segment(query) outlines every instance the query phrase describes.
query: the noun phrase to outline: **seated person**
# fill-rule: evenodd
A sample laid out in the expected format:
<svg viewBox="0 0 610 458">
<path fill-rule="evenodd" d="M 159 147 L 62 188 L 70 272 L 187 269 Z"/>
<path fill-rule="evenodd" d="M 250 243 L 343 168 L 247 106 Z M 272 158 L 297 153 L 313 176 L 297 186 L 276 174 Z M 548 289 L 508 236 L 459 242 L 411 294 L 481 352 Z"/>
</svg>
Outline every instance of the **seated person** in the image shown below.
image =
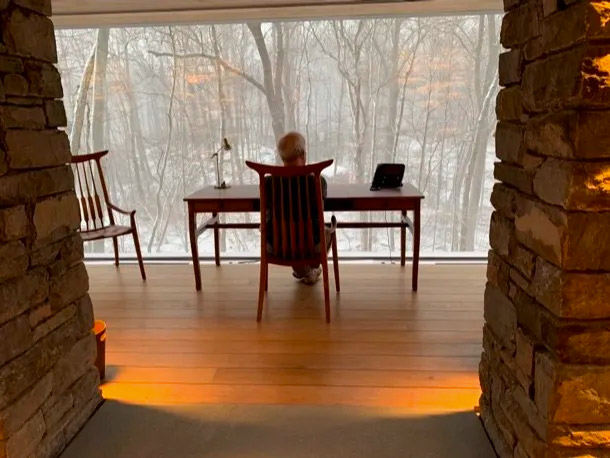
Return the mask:
<svg viewBox="0 0 610 458">
<path fill-rule="evenodd" d="M 305 139 L 299 132 L 289 132 L 280 139 L 277 146 L 278 153 L 282 161 L 284 166 L 302 166 L 306 165 L 306 144 Z M 293 276 L 299 280 L 309 285 L 315 284 L 321 273 L 321 266 L 319 264 L 310 266 L 293 266 Z M 271 208 L 272 202 L 268 201 L 267 206 L 268 210 L 266 223 L 267 227 L 267 250 L 271 253 L 273 244 L 273 223 L 271 220 Z M 322 194 L 323 199 L 326 199 L 327 189 L 327 184 L 325 179 L 321 176 Z M 320 244 L 319 235 L 316 230 L 313 235 L 316 250 L 319 250 Z M 326 245 L 327 252 L 330 247 L 330 238 L 328 232 L 330 229 L 326 228 Z M 268 190 L 267 195 L 271 195 L 271 183 L 270 179 L 266 184 Z M 313 215 L 313 227 L 318 227 L 317 215 Z M 310 201 L 315 197 L 315 192 L 313 186 L 310 189 L 311 196 Z M 291 194 L 296 197 L 296 191 Z M 302 205 L 306 203 L 303 198 Z"/>
</svg>

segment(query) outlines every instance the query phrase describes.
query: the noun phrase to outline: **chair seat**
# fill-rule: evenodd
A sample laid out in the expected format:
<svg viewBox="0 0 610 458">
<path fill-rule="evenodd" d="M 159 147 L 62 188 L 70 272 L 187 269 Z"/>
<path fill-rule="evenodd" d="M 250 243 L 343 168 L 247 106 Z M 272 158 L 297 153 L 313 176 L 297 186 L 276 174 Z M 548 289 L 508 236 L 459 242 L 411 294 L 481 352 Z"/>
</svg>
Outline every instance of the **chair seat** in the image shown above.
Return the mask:
<svg viewBox="0 0 610 458">
<path fill-rule="evenodd" d="M 127 226 L 114 225 L 110 225 L 102 228 L 88 231 L 81 231 L 81 234 L 83 241 L 90 241 L 97 240 L 119 236 L 128 234 L 132 232 L 132 228 Z"/>
</svg>

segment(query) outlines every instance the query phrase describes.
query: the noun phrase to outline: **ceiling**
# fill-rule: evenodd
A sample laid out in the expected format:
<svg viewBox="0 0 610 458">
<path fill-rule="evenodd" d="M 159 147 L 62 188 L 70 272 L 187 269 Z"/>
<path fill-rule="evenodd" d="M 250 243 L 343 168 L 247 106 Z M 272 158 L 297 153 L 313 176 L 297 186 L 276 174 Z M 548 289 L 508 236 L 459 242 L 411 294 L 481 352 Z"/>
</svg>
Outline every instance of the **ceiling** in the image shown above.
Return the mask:
<svg viewBox="0 0 610 458">
<path fill-rule="evenodd" d="M 230 22 L 260 19 L 272 20 L 313 18 L 403 15 L 433 15 L 444 14 L 502 12 L 502 0 L 427 0 L 415 1 L 396 0 L 392 1 L 366 0 L 53 0 L 53 19 L 57 27 L 94 27 L 116 25 L 126 25 L 209 22 Z"/>
</svg>

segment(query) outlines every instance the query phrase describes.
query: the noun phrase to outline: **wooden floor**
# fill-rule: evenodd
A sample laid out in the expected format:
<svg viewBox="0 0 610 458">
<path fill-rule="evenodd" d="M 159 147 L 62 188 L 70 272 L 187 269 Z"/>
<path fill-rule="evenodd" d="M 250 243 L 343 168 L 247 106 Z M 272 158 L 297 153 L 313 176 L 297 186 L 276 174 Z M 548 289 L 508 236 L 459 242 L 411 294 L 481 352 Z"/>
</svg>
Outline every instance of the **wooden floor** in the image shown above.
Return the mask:
<svg viewBox="0 0 610 458">
<path fill-rule="evenodd" d="M 470 410 L 477 404 L 479 393 L 477 370 L 480 355 L 483 318 L 482 304 L 485 270 L 484 265 L 423 265 L 420 271 L 420 289 L 417 294 L 410 291 L 410 268 L 402 269 L 398 265 L 346 264 L 341 266 L 342 293 L 331 294 L 332 322 L 328 326 L 324 321 L 321 283 L 312 288 L 295 282 L 286 268 L 271 268 L 268 300 L 262 323 L 255 321 L 259 267 L 255 264 L 227 265 L 219 267 L 203 265 L 203 293 L 195 292 L 191 265 L 147 265 L 148 281 L 142 283 L 136 266 L 111 266 L 89 265 L 90 287 L 96 318 L 106 321 L 108 328 L 107 353 L 107 380 L 103 387 L 104 397 L 134 403 L 160 404 L 183 403 L 279 403 L 323 405 L 336 404 L 409 408 L 419 411 L 442 410 Z"/>
</svg>

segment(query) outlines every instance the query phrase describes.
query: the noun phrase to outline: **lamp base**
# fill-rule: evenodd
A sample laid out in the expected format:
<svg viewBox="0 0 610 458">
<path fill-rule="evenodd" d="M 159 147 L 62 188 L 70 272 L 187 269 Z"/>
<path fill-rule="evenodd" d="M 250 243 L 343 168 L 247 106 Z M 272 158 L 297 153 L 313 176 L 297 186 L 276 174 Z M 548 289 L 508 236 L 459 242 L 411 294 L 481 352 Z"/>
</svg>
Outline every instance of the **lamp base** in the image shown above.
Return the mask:
<svg viewBox="0 0 610 458">
<path fill-rule="evenodd" d="M 221 185 L 215 185 L 214 188 L 217 189 L 228 189 L 232 186 L 226 184 L 224 181 Z"/>
</svg>

